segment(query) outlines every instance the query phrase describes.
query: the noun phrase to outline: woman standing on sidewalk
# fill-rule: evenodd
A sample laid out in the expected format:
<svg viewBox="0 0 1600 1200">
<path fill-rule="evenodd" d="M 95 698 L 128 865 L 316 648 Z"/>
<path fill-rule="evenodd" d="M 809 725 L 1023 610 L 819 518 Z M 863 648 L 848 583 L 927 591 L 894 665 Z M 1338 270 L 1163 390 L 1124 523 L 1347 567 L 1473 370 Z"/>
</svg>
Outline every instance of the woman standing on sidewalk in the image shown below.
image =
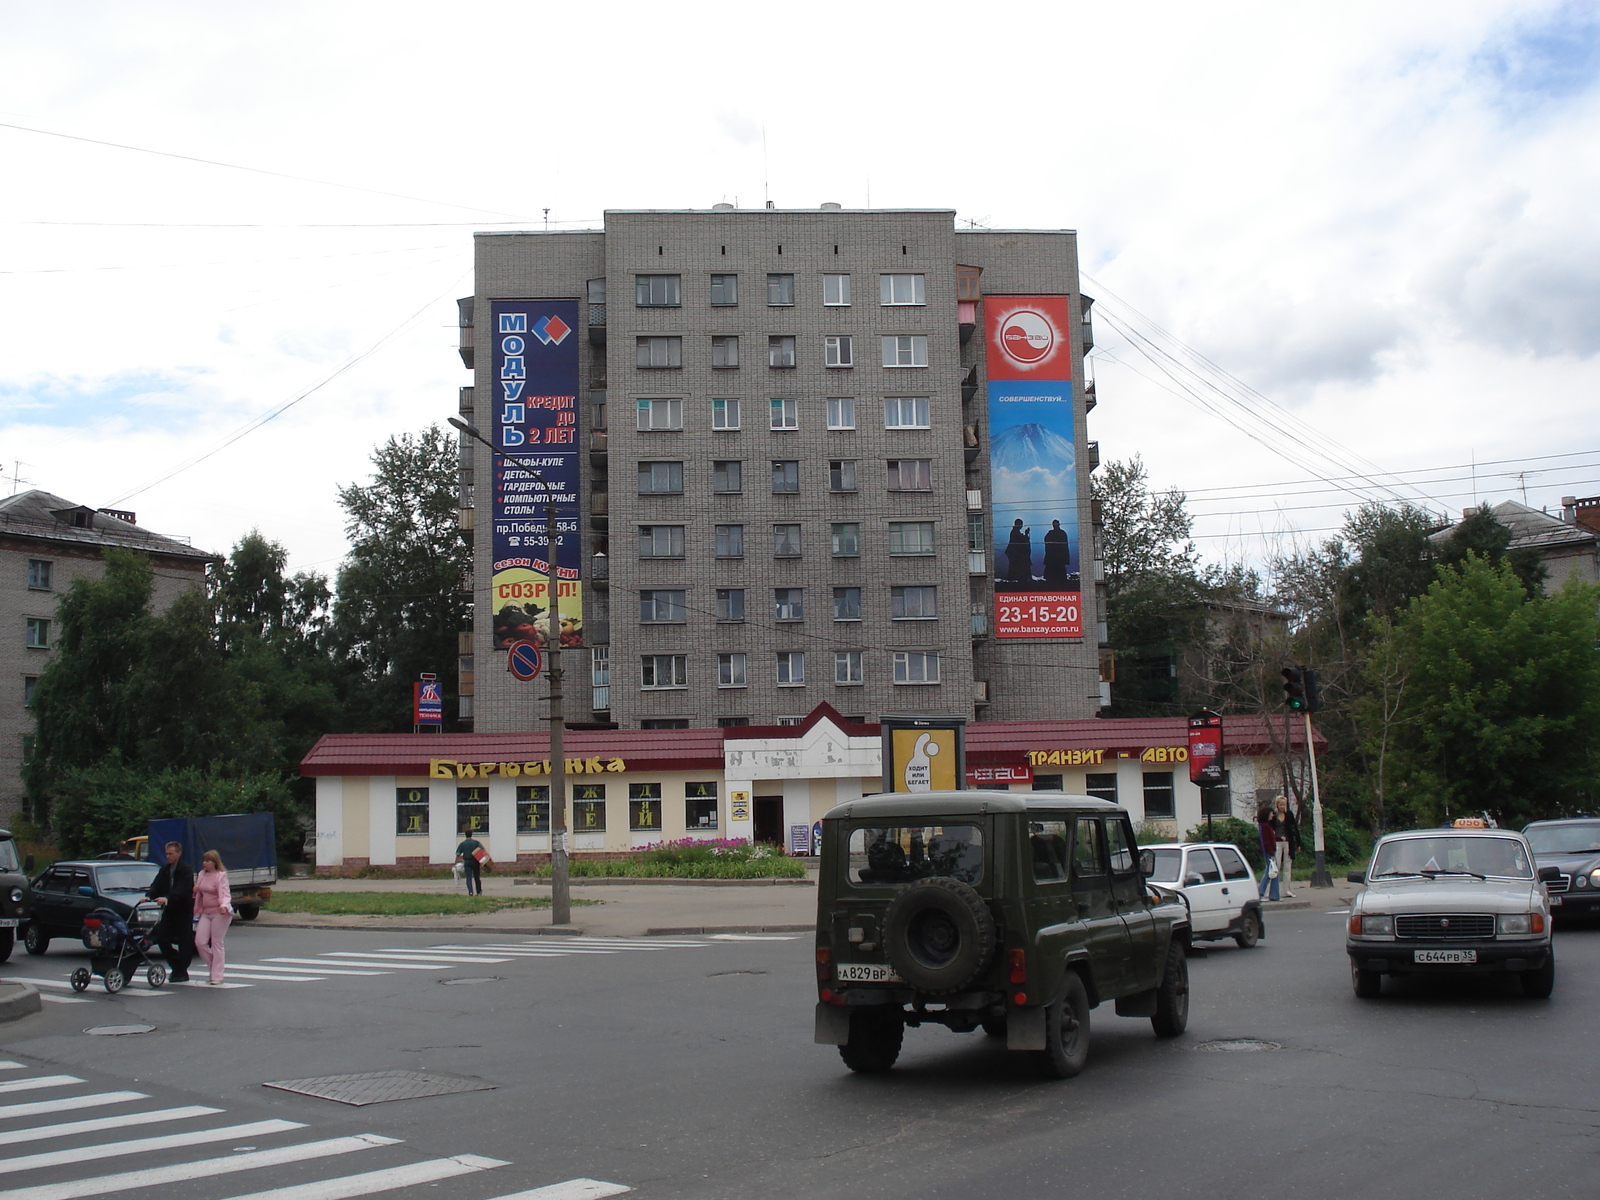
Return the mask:
<svg viewBox="0 0 1600 1200">
<path fill-rule="evenodd" d="M 198 915 L 198 925 L 195 932 L 195 950 L 209 968 L 209 983 L 216 986 L 223 982 L 225 961 L 224 946 L 226 931 L 234 915 L 226 871 L 216 850 L 207 850 L 202 856 L 202 869 L 194 884 L 195 911 Z"/>
<path fill-rule="evenodd" d="M 1274 811 L 1271 822 L 1277 842 L 1275 855 L 1283 896 L 1292 899 L 1295 894 L 1292 889 L 1292 875 L 1293 861 L 1300 848 L 1300 839 L 1297 823 L 1286 796 L 1279 794 L 1274 801 Z"/>
<path fill-rule="evenodd" d="M 1270 805 L 1262 805 L 1258 811 L 1258 834 L 1264 862 L 1258 893 L 1264 899 L 1279 901 L 1280 880 L 1276 873 L 1279 869 L 1276 862 L 1277 839 L 1272 820 L 1273 810 Z"/>
</svg>

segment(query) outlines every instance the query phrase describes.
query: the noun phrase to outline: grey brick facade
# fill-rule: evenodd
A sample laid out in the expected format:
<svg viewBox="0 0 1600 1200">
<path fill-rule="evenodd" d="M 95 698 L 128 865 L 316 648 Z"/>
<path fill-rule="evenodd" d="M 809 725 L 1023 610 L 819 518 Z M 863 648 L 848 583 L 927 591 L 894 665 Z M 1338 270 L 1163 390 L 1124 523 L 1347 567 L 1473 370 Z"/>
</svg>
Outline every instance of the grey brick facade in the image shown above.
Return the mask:
<svg viewBox="0 0 1600 1200">
<path fill-rule="evenodd" d="M 1074 233 L 956 230 L 949 210 L 610 211 L 603 232 L 479 234 L 472 311 L 486 316 L 491 300 L 575 298 L 583 302 L 582 379 L 584 622 L 589 643 L 609 648 L 609 708 L 591 705 L 590 649 L 564 654 L 568 721 L 611 720 L 624 729 L 669 719 L 707 727 L 732 718 L 761 726 L 803 716 L 824 700 L 850 718 L 921 711 L 993 720 L 1092 716 L 1100 705 L 1087 470 L 1078 470 L 1086 639 L 1039 642 L 992 638 L 987 525 L 976 557 L 969 550 L 969 518 L 987 514 L 988 469 L 981 324 L 964 338 L 958 315 L 957 265 L 980 268 L 983 293 L 1068 295 L 1080 316 Z M 484 511 L 463 516 L 475 533 L 474 722 L 485 732 L 531 729 L 545 716 L 544 684 L 518 684 L 491 646 L 488 484 L 474 489 Z M 640 430 L 636 404 L 652 397 L 681 399 L 681 430 Z M 676 306 L 636 306 L 636 275 L 677 275 L 681 292 Z M 641 558 L 639 528 L 682 526 L 682 558 Z M 933 554 L 890 554 L 891 524 L 932 523 Z M 884 367 L 881 338 L 926 338 L 926 365 Z M 642 660 L 656 655 L 682 656 L 683 686 L 643 687 Z M 896 654 L 938 655 L 938 683 L 895 682 Z M 462 406 L 488 432 L 489 355 L 484 352 Z M 926 398 L 927 428 L 886 427 L 886 399 Z M 681 464 L 682 494 L 644 491 L 639 463 Z M 920 276 L 922 303 L 880 304 L 882 275 Z M 679 338 L 678 354 L 659 346 L 657 361 L 682 365 L 639 366 L 639 338 Z M 718 620 L 718 589 L 744 589 L 744 620 Z M 743 556 L 718 557 L 715 528 L 742 525 Z M 719 656 L 743 654 L 744 686 L 719 686 Z M 738 429 L 713 428 L 713 399 L 740 401 Z M 672 592 L 661 621 L 641 621 L 641 592 Z M 738 338 L 739 366 L 713 366 L 713 337 Z M 737 304 L 712 304 L 712 275 L 737 277 Z M 826 365 L 826 338 L 850 337 L 852 366 Z M 799 554 L 776 555 L 774 526 L 800 526 Z M 742 490 L 716 490 L 716 463 L 741 463 Z M 825 304 L 824 277 L 849 276 L 850 304 Z M 859 527 L 859 554 L 834 554 L 835 525 Z M 769 338 L 793 338 L 794 366 L 769 366 Z M 804 683 L 779 682 L 780 656 L 804 654 Z M 769 303 L 768 275 L 792 276 L 793 303 Z M 830 400 L 853 400 L 853 428 L 829 428 Z M 861 679 L 836 682 L 837 654 L 860 654 Z M 1075 388 L 1077 462 L 1086 463 L 1082 388 Z M 467 479 L 490 480 L 488 450 L 476 448 Z M 804 614 L 777 605 L 777 589 L 799 589 Z M 835 620 L 835 589 L 859 589 L 859 620 L 844 594 Z M 1074 379 L 1082 380 L 1082 352 L 1074 320 Z"/>
</svg>

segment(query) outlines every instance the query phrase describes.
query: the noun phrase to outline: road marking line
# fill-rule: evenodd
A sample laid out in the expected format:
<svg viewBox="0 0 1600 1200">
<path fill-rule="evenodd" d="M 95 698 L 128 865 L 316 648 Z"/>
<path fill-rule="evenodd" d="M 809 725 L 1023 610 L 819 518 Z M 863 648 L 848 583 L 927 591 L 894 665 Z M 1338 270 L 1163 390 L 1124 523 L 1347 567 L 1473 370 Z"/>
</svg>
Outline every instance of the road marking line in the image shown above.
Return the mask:
<svg viewBox="0 0 1600 1200">
<path fill-rule="evenodd" d="M 1334 910 L 1327 910 L 1326 915 L 1347 915 L 1350 910 L 1348 909 L 1338 909 Z"/>
<path fill-rule="evenodd" d="M 69 1075 L 51 1075 L 0 1083 L 0 1094 L 42 1089 L 86 1082 L 80 1078 Z"/>
<path fill-rule="evenodd" d="M 146 1169 L 0 1191 L 0 1200 L 72 1200 L 146 1187 L 161 1186 L 179 1181 L 204 1178 L 332 1156 L 382 1146 L 399 1144 L 400 1140 L 379 1135 L 362 1134 L 184 1163 L 168 1164 Z"/>
<path fill-rule="evenodd" d="M 707 941 L 665 938 L 637 939 L 590 937 L 574 937 L 558 939 L 548 938 L 530 939 L 529 944 L 548 944 L 567 945 L 605 947 L 625 949 L 632 948 L 696 948 L 708 945 Z"/>
<path fill-rule="evenodd" d="M 510 1164 L 503 1160 L 462 1155 L 348 1176 L 267 1190 L 230 1198 L 230 1200 L 339 1200 L 402 1187 L 428 1183 Z"/>
<path fill-rule="evenodd" d="M 68 981 L 30 977 L 16 976 L 6 976 L 7 981 L 27 983 L 37 986 L 72 990 L 72 985 Z"/>
<path fill-rule="evenodd" d="M 546 958 L 566 956 L 584 953 L 610 953 L 602 951 L 568 950 L 532 950 L 495 948 L 493 952 L 510 958 Z M 445 947 L 442 949 L 467 949 L 463 947 Z"/>
<path fill-rule="evenodd" d="M 109 1155 L 148 1152 L 284 1132 L 305 1127 L 305 1123 L 273 1119 L 210 1129 L 84 1146 L 0 1160 L 0 1172 L 29 1170 L 105 1159 Z"/>
<path fill-rule="evenodd" d="M 77 1004 L 94 1003 L 94 1000 L 80 997 L 58 996 L 43 993 L 40 997 L 42 1002 L 58 1004 Z"/>
<path fill-rule="evenodd" d="M 267 973 L 271 968 L 254 968 L 230 964 L 224 969 L 228 972 L 238 974 L 247 980 L 255 980 L 289 982 L 311 982 L 322 981 L 321 977 L 308 975 L 288 975 Z"/>
<path fill-rule="evenodd" d="M 760 935 L 727 933 L 707 935 L 713 939 L 727 941 L 755 941 L 778 940 L 795 940 L 802 935 L 797 934 L 789 935 Z"/>
<path fill-rule="evenodd" d="M 361 970 L 326 968 L 311 969 L 297 966 L 292 969 L 305 974 L 319 976 L 379 976 L 388 972 L 378 970 Z M 230 963 L 228 969 L 257 969 L 274 970 L 273 966 L 260 964 Z M 319 962 L 323 960 L 311 960 Z"/>
<path fill-rule="evenodd" d="M 49 1114 L 149 1098 L 149 1094 L 133 1091 L 113 1091 L 46 1101 L 41 1101 L 0 1106 L 0 1120 Z"/>
<path fill-rule="evenodd" d="M 199 1116 L 213 1115 L 226 1111 L 218 1108 L 197 1105 L 162 1109 L 75 1121 L 0 1132 L 0 1145 L 5 1145 L 84 1133 L 157 1123 Z"/>
<path fill-rule="evenodd" d="M 0 1061 L 0 1070 L 21 1069 L 25 1069 L 25 1065 L 19 1062 L 7 1060 L 5 1061 Z"/>
<path fill-rule="evenodd" d="M 495 1200 L 591 1200 L 623 1194 L 634 1189 L 625 1185 L 584 1178 L 580 1178 L 495 1198 Z"/>
<path fill-rule="evenodd" d="M 204 989 L 212 987 L 231 989 L 247 988 L 254 985 L 249 983 L 231 983 L 225 982 L 213 985 L 206 980 L 200 979 L 190 979 L 183 981 L 173 981 L 169 979 L 167 986 L 172 987 L 196 987 Z"/>
<path fill-rule="evenodd" d="M 369 967 L 377 964 L 361 961 L 345 961 L 338 958 L 303 958 L 280 957 L 266 959 L 267 962 L 298 964 L 327 964 L 331 966 L 350 967 Z M 391 969 L 430 970 L 434 969 L 423 965 L 396 962 L 384 964 Z M 387 972 L 371 972 L 378 975 Z"/>
<path fill-rule="evenodd" d="M 490 964 L 511 961 L 504 958 L 473 956 L 443 956 L 417 952 L 387 951 L 379 952 L 341 952 L 342 957 L 366 960 L 371 959 L 386 962 L 438 963 L 443 965 L 464 964 Z"/>
</svg>

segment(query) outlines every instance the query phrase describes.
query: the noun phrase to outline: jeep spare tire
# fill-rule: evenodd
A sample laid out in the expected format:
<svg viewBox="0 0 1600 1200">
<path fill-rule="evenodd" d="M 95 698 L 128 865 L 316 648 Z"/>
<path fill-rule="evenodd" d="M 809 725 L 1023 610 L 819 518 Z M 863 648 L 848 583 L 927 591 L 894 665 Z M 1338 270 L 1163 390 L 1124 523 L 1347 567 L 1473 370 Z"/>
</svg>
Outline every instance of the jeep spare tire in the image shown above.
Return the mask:
<svg viewBox="0 0 1600 1200">
<path fill-rule="evenodd" d="M 886 955 L 902 980 L 923 993 L 950 994 L 974 982 L 988 966 L 996 949 L 996 924 L 984 901 L 971 886 L 950 877 L 932 877 L 908 884 L 899 891 L 884 913 L 883 938 Z"/>
</svg>

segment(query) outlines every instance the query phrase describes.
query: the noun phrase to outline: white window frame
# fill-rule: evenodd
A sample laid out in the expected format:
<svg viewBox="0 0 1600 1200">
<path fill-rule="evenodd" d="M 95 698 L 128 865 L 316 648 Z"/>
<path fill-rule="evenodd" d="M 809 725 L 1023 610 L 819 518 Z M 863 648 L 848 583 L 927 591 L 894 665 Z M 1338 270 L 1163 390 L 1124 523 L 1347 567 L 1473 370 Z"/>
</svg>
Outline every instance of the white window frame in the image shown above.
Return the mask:
<svg viewBox="0 0 1600 1200">
<path fill-rule="evenodd" d="M 779 651 L 776 656 L 776 682 L 778 687 L 799 687 L 805 685 L 805 651 Z"/>
<path fill-rule="evenodd" d="M 655 369 L 678 368 L 682 367 L 682 336 L 636 336 L 636 368 L 649 370 Z"/>
<path fill-rule="evenodd" d="M 839 685 L 851 686 L 864 684 L 863 652 L 856 650 L 834 651 L 834 684 Z"/>
<path fill-rule="evenodd" d="M 719 431 L 738 431 L 741 427 L 740 399 L 728 397 L 712 398 L 712 429 Z"/>
<path fill-rule="evenodd" d="M 827 428 L 831 430 L 852 430 L 856 428 L 855 401 L 853 397 L 832 397 L 827 399 Z"/>
<path fill-rule="evenodd" d="M 847 307 L 851 305 L 851 275 L 847 273 L 823 273 L 823 306 L 836 307 Z"/>
<path fill-rule="evenodd" d="M 880 273 L 880 306 L 926 306 L 925 286 L 925 275 L 916 273 Z"/>
<path fill-rule="evenodd" d="M 641 397 L 636 400 L 637 430 L 643 432 L 682 431 L 682 397 Z"/>
<path fill-rule="evenodd" d="M 747 657 L 745 652 L 718 653 L 718 688 L 744 688 L 748 686 Z"/>
<path fill-rule="evenodd" d="M 794 431 L 799 428 L 798 415 L 798 399 L 793 397 L 769 397 L 769 429 L 775 431 Z"/>
<path fill-rule="evenodd" d="M 889 522 L 889 555 L 897 557 L 920 556 L 930 556 L 935 553 L 936 537 L 936 527 L 934 522 Z M 927 548 L 907 549 L 906 532 L 914 529 L 919 531 L 918 545 Z M 928 535 L 926 542 L 921 539 L 920 534 L 924 529 Z M 897 539 L 901 548 L 896 550 Z"/>
<path fill-rule="evenodd" d="M 929 397 L 900 396 L 884 398 L 884 428 L 889 429 L 931 429 L 931 404 Z"/>
<path fill-rule="evenodd" d="M 940 684 L 940 657 L 937 652 L 925 651 L 892 651 L 893 681 L 896 685 L 919 686 Z"/>
<path fill-rule="evenodd" d="M 780 622 L 792 622 L 804 620 L 804 587 L 781 587 L 773 589 L 773 620 Z"/>
<path fill-rule="evenodd" d="M 641 656 L 641 690 L 681 690 L 688 688 L 687 654 L 652 654 Z M 667 682 L 662 681 L 663 663 L 666 668 Z"/>
<path fill-rule="evenodd" d="M 860 522 L 836 522 L 830 524 L 830 557 L 841 558 L 860 557 Z M 842 539 L 845 535 L 843 530 L 853 530 L 854 549 L 849 551 L 841 551 Z"/>
<path fill-rule="evenodd" d="M 681 307 L 681 274 L 635 274 L 635 302 L 637 307 Z M 656 293 L 659 288 L 661 299 L 656 299 Z"/>
<path fill-rule="evenodd" d="M 886 335 L 881 338 L 883 368 L 894 369 L 923 368 L 928 367 L 928 339 L 926 335 Z"/>
<path fill-rule="evenodd" d="M 685 557 L 684 546 L 685 527 L 680 524 L 652 524 L 639 526 L 640 534 L 640 557 L 652 559 L 681 559 Z M 668 553 L 644 553 L 644 540 L 646 536 L 650 538 L 652 549 L 658 544 L 658 535 L 656 531 L 664 531 Z M 676 553 L 672 552 L 675 547 Z"/>
<path fill-rule="evenodd" d="M 853 339 L 851 335 L 828 335 L 824 337 L 825 351 L 825 366 L 829 368 L 841 369 L 853 367 Z"/>
<path fill-rule="evenodd" d="M 938 620 L 936 585 L 896 585 L 891 587 L 891 620 L 898 621 Z M 914 605 L 906 603 L 913 594 L 916 598 Z"/>
<path fill-rule="evenodd" d="M 711 364 L 714 369 L 731 369 L 739 367 L 739 335 L 712 335 L 711 340 Z M 723 361 L 718 362 L 719 350 Z"/>
</svg>

